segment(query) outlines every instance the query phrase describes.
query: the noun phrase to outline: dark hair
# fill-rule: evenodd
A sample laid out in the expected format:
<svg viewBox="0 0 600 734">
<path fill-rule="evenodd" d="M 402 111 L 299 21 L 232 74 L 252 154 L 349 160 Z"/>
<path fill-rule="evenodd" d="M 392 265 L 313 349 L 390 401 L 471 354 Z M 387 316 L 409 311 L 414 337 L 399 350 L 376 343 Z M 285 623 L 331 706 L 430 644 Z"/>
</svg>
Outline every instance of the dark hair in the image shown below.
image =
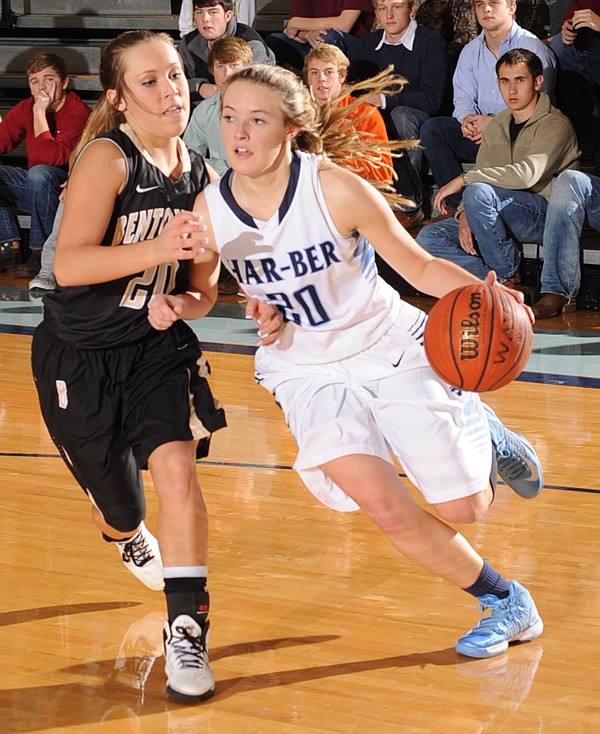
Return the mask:
<svg viewBox="0 0 600 734">
<path fill-rule="evenodd" d="M 505 64 L 510 66 L 514 66 L 524 61 L 534 80 L 537 76 L 543 76 L 543 67 L 541 59 L 533 52 L 527 49 L 517 48 L 508 51 L 499 58 L 495 67 L 496 75 L 499 76 L 500 67 Z"/>
<path fill-rule="evenodd" d="M 233 4 L 232 0 L 193 0 L 193 9 L 199 9 L 207 7 L 220 6 L 223 8 L 224 12 L 233 11 Z"/>
<path fill-rule="evenodd" d="M 63 82 L 67 77 L 67 72 L 65 60 L 61 56 L 51 53 L 42 52 L 35 55 L 29 62 L 27 66 L 26 72 L 28 76 L 38 72 L 45 68 L 50 67 L 54 69 Z"/>
<path fill-rule="evenodd" d="M 226 36 L 215 41 L 210 48 L 208 58 L 208 67 L 211 72 L 216 63 L 232 63 L 238 61 L 242 62 L 245 66 L 250 65 L 253 61 L 252 49 L 246 41 L 239 37 L 235 36 Z"/>
</svg>

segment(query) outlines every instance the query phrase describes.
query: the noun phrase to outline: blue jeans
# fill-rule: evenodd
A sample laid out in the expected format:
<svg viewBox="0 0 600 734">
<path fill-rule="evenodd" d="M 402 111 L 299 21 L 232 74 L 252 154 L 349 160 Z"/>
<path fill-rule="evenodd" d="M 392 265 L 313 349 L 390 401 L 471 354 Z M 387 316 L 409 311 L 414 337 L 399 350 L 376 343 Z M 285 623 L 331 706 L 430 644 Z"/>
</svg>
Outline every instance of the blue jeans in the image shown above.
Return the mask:
<svg viewBox="0 0 600 734">
<path fill-rule="evenodd" d="M 435 257 L 451 261 L 477 277 L 484 279 L 490 269 L 480 256 L 470 255 L 461 248 L 459 242 L 459 228 L 457 220 L 453 218 L 448 218 L 423 227 L 417 235 L 416 240 L 422 247 Z"/>
<path fill-rule="evenodd" d="M 423 195 L 422 175 L 423 159 L 423 150 L 421 146 L 413 148 L 409 148 L 404 151 L 407 160 L 405 164 L 411 168 L 404 174 L 402 168 L 395 167 L 399 178 L 396 188 L 402 194 L 416 203 L 417 207 L 421 206 Z M 417 109 L 400 105 L 390 110 L 389 115 L 396 131 L 397 138 L 403 140 L 420 140 L 420 132 L 422 124 L 431 116 L 427 113 Z"/>
<path fill-rule="evenodd" d="M 40 273 L 53 276 L 54 270 L 54 259 L 58 234 L 64 208 L 64 204 L 59 202 L 51 233 L 44 244 L 41 257 L 41 264 Z"/>
<path fill-rule="evenodd" d="M 580 74 L 588 79 L 596 85 L 600 86 L 600 37 L 593 40 L 590 38 L 586 47 L 579 47 L 574 44 L 565 44 L 560 33 L 551 40 L 550 46 L 554 52 L 559 62 L 562 71 L 572 71 Z"/>
<path fill-rule="evenodd" d="M 478 277 L 483 278 L 491 270 L 495 271 L 499 280 L 503 281 L 515 274 L 518 269 L 521 257 L 520 249 L 517 243 L 529 242 L 542 243 L 547 202 L 542 196 L 522 191 L 511 190 L 480 183 L 468 185 L 463 194 L 463 202 L 468 222 L 479 248 L 480 256 L 469 255 L 460 246 L 457 220 L 447 219 L 423 228 L 417 237 L 417 241 L 433 255 L 452 261 Z"/>
<path fill-rule="evenodd" d="M 574 300 L 579 291 L 581 274 L 580 259 L 580 237 L 586 214 L 590 225 L 600 231 L 600 178 L 573 170 L 565 170 L 554 180 L 548 205 L 543 243 L 544 249 L 544 261 L 541 277 L 541 292 L 559 294 Z"/>
<path fill-rule="evenodd" d="M 299 71 L 303 69 L 303 61 L 308 54 L 312 50 L 312 46 L 307 42 L 303 43 L 291 38 L 281 31 L 269 34 L 264 41 L 274 53 L 278 64 L 291 66 Z M 342 31 L 331 29 L 324 35 L 323 42 L 340 48 L 348 58 L 351 64 L 356 63 L 361 60 L 359 38 Z"/>
<path fill-rule="evenodd" d="M 462 163 L 474 163 L 479 149 L 479 145 L 464 137 L 461 131 L 461 123 L 454 117 L 435 117 L 424 121 L 420 130 L 420 138 L 436 184 L 440 187 L 463 173 Z M 447 198 L 447 203 L 454 207 L 458 206 L 461 197 L 458 193 Z"/>
<path fill-rule="evenodd" d="M 521 257 L 521 250 L 517 243 L 542 243 L 547 205 L 547 200 L 540 195 L 524 191 L 507 189 L 483 183 L 474 183 L 466 187 L 463 193 L 463 203 L 469 225 L 478 245 L 481 256 L 489 269 L 494 270 L 502 282 L 514 274 L 518 269 Z"/>
<path fill-rule="evenodd" d="M 27 170 L 11 166 L 0 165 L 0 242 L 21 240 L 16 217 L 11 208 L 16 208 L 29 213 L 31 217 L 31 225 L 29 239 L 29 249 L 41 251 L 45 242 L 52 230 L 58 203 L 61 185 L 67 178 L 67 172 L 57 167 L 38 165 Z"/>
</svg>

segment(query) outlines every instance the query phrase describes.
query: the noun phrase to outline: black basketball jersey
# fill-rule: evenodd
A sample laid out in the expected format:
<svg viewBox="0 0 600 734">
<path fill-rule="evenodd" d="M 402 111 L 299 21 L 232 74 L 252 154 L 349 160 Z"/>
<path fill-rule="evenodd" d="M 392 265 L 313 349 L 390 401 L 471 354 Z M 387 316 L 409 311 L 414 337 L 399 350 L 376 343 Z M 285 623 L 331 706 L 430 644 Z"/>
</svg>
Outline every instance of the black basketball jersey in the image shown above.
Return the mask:
<svg viewBox="0 0 600 734">
<path fill-rule="evenodd" d="M 104 283 L 76 286 L 60 287 L 44 299 L 44 318 L 49 328 L 60 340 L 84 349 L 98 349 L 126 344 L 144 338 L 152 328 L 147 320 L 147 307 L 151 296 L 160 293 L 182 293 L 188 289 L 188 261 L 176 261 L 149 268 L 142 272 Z M 121 246 L 155 238 L 169 220 L 182 210 L 192 210 L 196 196 L 209 182 L 203 158 L 188 149 L 180 140 L 183 172 L 178 181 L 173 181 L 154 165 L 122 127 L 95 138 L 109 140 L 119 148 L 125 159 L 127 167 L 127 178 L 123 190 L 116 199 L 113 214 L 101 243 L 104 246 Z"/>
</svg>

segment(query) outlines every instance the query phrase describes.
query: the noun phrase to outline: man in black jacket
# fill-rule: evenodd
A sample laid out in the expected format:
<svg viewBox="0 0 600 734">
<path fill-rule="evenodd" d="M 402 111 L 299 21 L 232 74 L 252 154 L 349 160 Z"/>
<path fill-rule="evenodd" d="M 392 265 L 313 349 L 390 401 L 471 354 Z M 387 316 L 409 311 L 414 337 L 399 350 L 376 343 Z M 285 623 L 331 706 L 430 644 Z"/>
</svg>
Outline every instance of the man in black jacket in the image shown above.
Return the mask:
<svg viewBox="0 0 600 734">
<path fill-rule="evenodd" d="M 441 35 L 415 22 L 416 4 L 414 0 L 373 0 L 374 11 L 380 28 L 360 39 L 361 62 L 354 67 L 354 75 L 368 77 L 392 65 L 397 73 L 408 82 L 401 91 L 392 95 L 371 95 L 365 99 L 380 109 L 386 121 L 390 138 L 419 139 L 421 124 L 432 115 L 438 113 L 443 100 L 448 62 L 446 44 Z M 397 189 L 401 194 L 414 201 L 415 208 L 405 211 L 399 219 L 406 228 L 414 227 L 424 218 L 420 208 L 422 197 L 421 169 L 423 162 L 423 152 L 421 148 L 410 148 L 402 158 L 397 159 L 395 167 L 398 175 Z"/>
</svg>

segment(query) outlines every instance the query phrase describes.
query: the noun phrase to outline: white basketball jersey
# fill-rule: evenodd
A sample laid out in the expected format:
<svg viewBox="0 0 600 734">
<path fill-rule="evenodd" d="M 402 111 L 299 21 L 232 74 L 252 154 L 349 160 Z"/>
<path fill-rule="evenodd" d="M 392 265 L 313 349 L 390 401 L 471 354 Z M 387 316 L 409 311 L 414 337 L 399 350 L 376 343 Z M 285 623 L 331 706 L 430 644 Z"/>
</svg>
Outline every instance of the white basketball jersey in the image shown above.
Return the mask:
<svg viewBox="0 0 600 734">
<path fill-rule="evenodd" d="M 284 311 L 288 324 L 278 344 L 265 349 L 276 351 L 278 357 L 295 364 L 320 364 L 344 359 L 372 346 L 394 323 L 402 306 L 398 294 L 378 276 L 373 247 L 360 235 L 343 236 L 337 229 L 327 209 L 319 178 L 319 156 L 294 152 L 289 183 L 280 208 L 269 221 L 255 220 L 238 206 L 230 190 L 231 170 L 204 190 L 217 245 L 224 264 L 240 284 L 246 294 L 274 304 Z"/>
</svg>

